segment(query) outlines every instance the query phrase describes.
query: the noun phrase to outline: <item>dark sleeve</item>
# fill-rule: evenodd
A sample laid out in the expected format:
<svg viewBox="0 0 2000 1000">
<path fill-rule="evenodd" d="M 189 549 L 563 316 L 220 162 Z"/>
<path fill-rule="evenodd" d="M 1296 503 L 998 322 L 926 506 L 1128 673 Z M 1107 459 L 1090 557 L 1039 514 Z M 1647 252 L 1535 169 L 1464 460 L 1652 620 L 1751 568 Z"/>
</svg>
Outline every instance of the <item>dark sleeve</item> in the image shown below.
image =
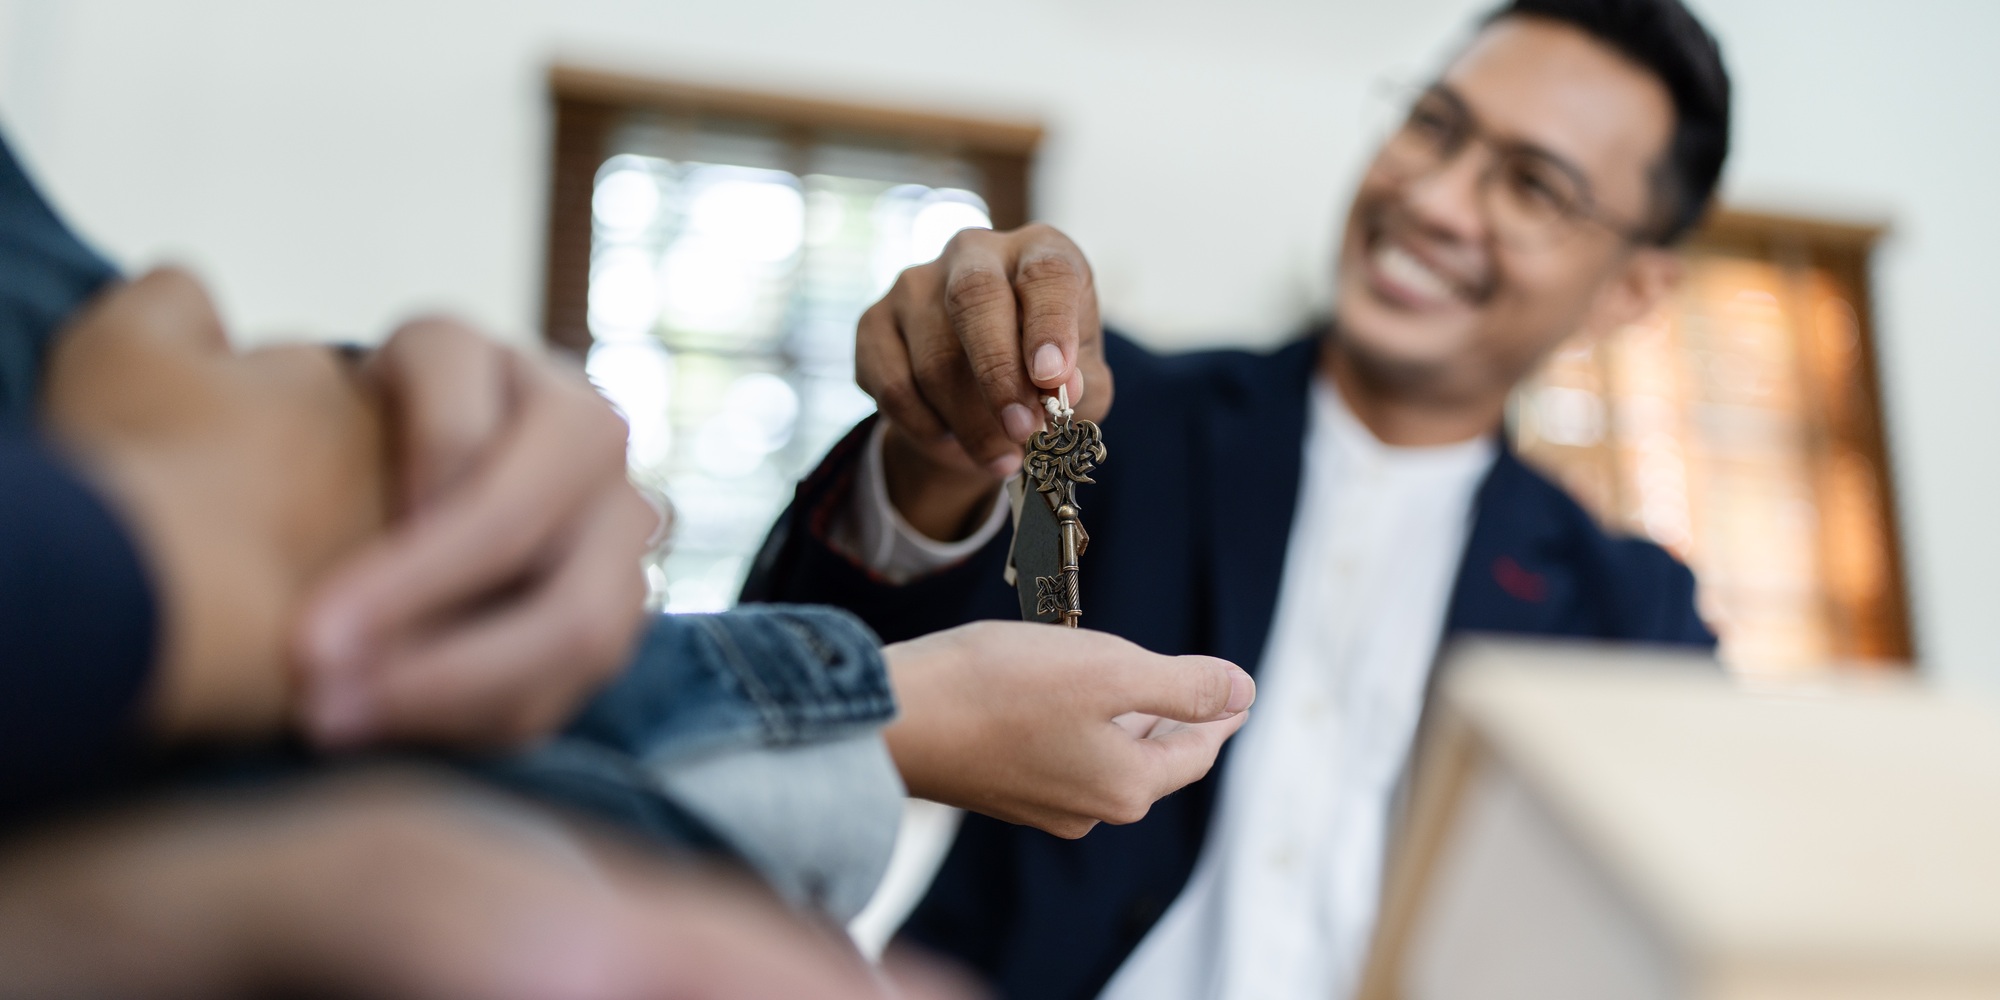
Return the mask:
<svg viewBox="0 0 2000 1000">
<path fill-rule="evenodd" d="M 923 899 L 897 933 L 897 938 L 959 962 L 989 982 L 1001 976 L 1011 930 L 1020 910 L 1017 851 L 1021 836 L 1020 828 L 976 814 L 968 814 Z"/>
<path fill-rule="evenodd" d="M 62 461 L 41 444 L 16 436 L 0 438 L 0 822 L 108 778 L 123 761 L 152 664 L 158 627 L 156 606 L 139 555 L 114 516 Z"/>
<path fill-rule="evenodd" d="M 4 140 L 0 136 L 0 433 L 24 431 L 32 422 L 43 356 L 57 329 L 117 275 L 113 268 L 87 246 L 64 224 L 32 184 Z"/>
<path fill-rule="evenodd" d="M 1677 645 L 1693 646 L 1713 650 L 1718 640 L 1701 617 L 1697 605 L 1696 580 L 1691 570 L 1659 546 L 1642 540 L 1625 538 L 1613 541 L 1624 552 L 1621 561 L 1628 569 L 1624 576 L 1630 585 L 1617 592 L 1624 596 L 1623 607 L 1617 609 L 1623 624 L 1620 637 Z"/>
<path fill-rule="evenodd" d="M 775 524 L 754 563 L 742 595 L 743 602 L 835 605 L 854 613 L 886 642 L 898 642 L 975 620 L 1019 618 L 1013 592 L 1001 578 L 1011 532 L 1002 531 L 984 547 L 960 563 L 900 586 L 889 582 L 833 548 L 827 540 L 834 516 L 849 499 L 876 417 L 868 418 L 850 432 L 798 487 L 794 499 Z"/>
</svg>

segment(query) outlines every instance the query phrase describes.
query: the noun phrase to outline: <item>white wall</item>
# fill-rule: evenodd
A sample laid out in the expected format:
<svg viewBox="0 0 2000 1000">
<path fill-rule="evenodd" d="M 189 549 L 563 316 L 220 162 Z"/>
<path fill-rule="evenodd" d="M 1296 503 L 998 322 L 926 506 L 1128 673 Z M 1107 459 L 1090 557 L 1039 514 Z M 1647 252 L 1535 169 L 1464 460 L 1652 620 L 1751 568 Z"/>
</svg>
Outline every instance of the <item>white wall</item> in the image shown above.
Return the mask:
<svg viewBox="0 0 2000 1000">
<path fill-rule="evenodd" d="M 370 336 L 412 310 L 447 306 L 524 339 L 538 317 L 547 123 L 542 70 L 557 58 L 710 82 L 1043 120 L 1052 134 L 1037 181 L 1041 215 L 1077 236 L 1097 265 L 1109 315 L 1160 344 L 1278 339 L 1323 295 L 1326 246 L 1365 141 L 1365 95 L 1377 80 L 1418 78 L 1461 34 L 1477 0 L 1030 0 L 978 5 L 932 0 L 730 0 L 351 0 L 315 3 L 244 0 L 0 0 L 0 110 L 17 145 L 77 225 L 128 266 L 172 257 L 202 269 L 247 338 L 295 334 Z M 1880 328 L 1922 655 L 1937 675 L 2000 690 L 2000 642 L 1986 632 L 1987 610 L 2000 601 L 2000 532 L 1987 501 L 2000 493 L 1999 448 L 1972 436 L 1992 418 L 2000 339 L 1983 278 L 2000 260 L 1991 235 L 2000 228 L 2000 65 L 2000 6 L 1978 0 L 1697 0 L 1724 41 L 1739 83 L 1741 124 L 1727 191 L 1737 203 L 1893 221 L 1879 272 Z"/>
</svg>

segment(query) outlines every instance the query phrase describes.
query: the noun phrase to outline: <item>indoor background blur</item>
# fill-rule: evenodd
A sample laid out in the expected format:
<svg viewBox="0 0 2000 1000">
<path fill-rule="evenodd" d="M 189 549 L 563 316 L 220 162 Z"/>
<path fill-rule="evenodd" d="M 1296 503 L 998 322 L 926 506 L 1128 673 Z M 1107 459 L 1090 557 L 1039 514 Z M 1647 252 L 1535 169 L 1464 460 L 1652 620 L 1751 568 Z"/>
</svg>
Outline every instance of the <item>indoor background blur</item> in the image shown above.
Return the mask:
<svg viewBox="0 0 2000 1000">
<path fill-rule="evenodd" d="M 755 542 L 798 474 L 870 404 L 850 386 L 852 320 L 903 266 L 928 258 L 957 227 L 1041 218 L 1074 235 L 1094 263 L 1107 320 L 1157 348 L 1278 342 L 1325 307 L 1329 246 L 1390 89 L 1424 78 L 1487 2 L 1023 0 L 1006 6 L 863 0 L 846 3 L 562 0 L 258 3 L 251 0 L 0 0 L 0 113 L 24 157 L 75 224 L 127 268 L 172 258 L 202 270 L 244 338 L 377 336 L 413 310 L 457 309 L 522 342 L 544 336 L 591 351 L 590 372 L 632 418 L 634 471 L 675 498 L 684 532 L 659 581 L 672 608 L 725 606 Z M 1999 227 L 2000 7 L 1971 0 L 1713 0 L 1693 4 L 1720 37 L 1737 84 L 1738 116 L 1723 217 L 1691 250 L 1690 284 L 1667 312 L 1602 344 L 1563 352 L 1514 407 L 1516 441 L 1613 522 L 1663 542 L 1694 564 L 1731 661 L 1758 670 L 1837 658 L 1916 658 L 1939 679 L 2000 691 L 2000 641 L 1987 630 L 2000 532 L 1986 501 L 2000 486 L 1991 442 L 2000 341 L 1991 288 Z"/>
</svg>

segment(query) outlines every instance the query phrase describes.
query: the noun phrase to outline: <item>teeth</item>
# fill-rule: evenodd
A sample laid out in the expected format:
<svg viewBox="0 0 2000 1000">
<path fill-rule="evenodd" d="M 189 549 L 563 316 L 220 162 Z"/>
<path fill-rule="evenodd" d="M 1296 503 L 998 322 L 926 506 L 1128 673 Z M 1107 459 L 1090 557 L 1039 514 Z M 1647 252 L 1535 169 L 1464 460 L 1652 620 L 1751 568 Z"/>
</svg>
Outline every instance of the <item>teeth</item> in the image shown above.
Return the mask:
<svg viewBox="0 0 2000 1000">
<path fill-rule="evenodd" d="M 1418 258 L 1397 246 L 1389 245 L 1378 251 L 1374 263 L 1386 278 L 1425 298 L 1443 300 L 1453 297 L 1454 290 L 1450 282 L 1428 267 Z"/>
</svg>

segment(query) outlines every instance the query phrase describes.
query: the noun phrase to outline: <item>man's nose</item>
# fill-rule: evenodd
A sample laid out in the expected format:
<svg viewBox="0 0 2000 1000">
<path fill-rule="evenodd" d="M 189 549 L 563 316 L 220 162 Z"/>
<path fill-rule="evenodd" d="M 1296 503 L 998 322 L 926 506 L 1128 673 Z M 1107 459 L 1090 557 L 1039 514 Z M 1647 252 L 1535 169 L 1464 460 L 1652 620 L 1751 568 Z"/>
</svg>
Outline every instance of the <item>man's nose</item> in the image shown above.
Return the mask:
<svg viewBox="0 0 2000 1000">
<path fill-rule="evenodd" d="M 1483 238 L 1487 224 L 1482 203 L 1486 178 L 1492 166 L 1492 154 L 1476 141 L 1458 150 L 1434 170 L 1410 180 L 1405 187 L 1403 200 L 1414 221 L 1433 234 L 1468 243 L 1476 243 Z"/>
</svg>

